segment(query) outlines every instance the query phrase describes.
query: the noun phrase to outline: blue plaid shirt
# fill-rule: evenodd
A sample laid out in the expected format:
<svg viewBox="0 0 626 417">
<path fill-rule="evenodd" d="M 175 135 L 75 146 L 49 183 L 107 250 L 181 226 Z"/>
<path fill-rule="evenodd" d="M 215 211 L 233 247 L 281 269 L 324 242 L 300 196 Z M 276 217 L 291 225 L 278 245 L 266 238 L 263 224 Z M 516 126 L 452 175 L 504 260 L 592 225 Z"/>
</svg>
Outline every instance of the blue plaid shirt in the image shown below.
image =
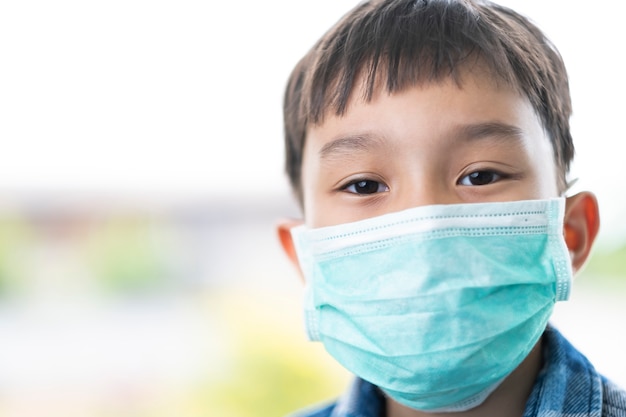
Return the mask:
<svg viewBox="0 0 626 417">
<path fill-rule="evenodd" d="M 626 392 L 615 385 L 599 374 L 585 357 L 579 352 L 554 328 L 549 326 L 544 335 L 544 366 L 538 376 L 531 394 L 527 402 L 523 417 L 626 417 Z M 296 414 L 292 417 L 385 417 L 385 399 L 379 390 L 373 385 L 357 377 L 346 393 L 337 401 L 329 405 Z"/>
</svg>

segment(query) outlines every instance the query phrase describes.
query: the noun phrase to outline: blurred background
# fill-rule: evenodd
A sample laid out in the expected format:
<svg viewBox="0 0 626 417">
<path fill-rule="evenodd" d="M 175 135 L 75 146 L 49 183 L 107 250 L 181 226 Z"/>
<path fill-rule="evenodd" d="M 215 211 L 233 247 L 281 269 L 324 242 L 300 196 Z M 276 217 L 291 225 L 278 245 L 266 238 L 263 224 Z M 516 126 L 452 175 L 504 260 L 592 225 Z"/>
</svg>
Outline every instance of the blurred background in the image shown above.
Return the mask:
<svg viewBox="0 0 626 417">
<path fill-rule="evenodd" d="M 236 2 L 110 0 L 89 2 L 65 0 L 0 2 L 0 385 L 0 416 L 190 416 L 250 417 L 279 416 L 300 407 L 336 396 L 350 379 L 317 345 L 306 342 L 300 319 L 301 286 L 294 270 L 281 255 L 273 229 L 278 218 L 299 216 L 282 171 L 281 95 L 291 68 L 326 29 L 357 2 L 344 0 Z M 617 335 L 626 313 L 626 190 L 623 172 L 624 131 L 621 125 L 625 87 L 621 81 L 623 40 L 618 12 L 580 2 L 501 1 L 532 17 L 558 46 L 569 69 L 575 112 L 573 127 L 578 153 L 573 175 L 579 178 L 576 189 L 593 189 L 599 198 L 603 224 L 593 257 L 575 283 L 572 300 L 557 306 L 553 322 L 608 376 L 626 386 L 625 340 Z"/>
</svg>

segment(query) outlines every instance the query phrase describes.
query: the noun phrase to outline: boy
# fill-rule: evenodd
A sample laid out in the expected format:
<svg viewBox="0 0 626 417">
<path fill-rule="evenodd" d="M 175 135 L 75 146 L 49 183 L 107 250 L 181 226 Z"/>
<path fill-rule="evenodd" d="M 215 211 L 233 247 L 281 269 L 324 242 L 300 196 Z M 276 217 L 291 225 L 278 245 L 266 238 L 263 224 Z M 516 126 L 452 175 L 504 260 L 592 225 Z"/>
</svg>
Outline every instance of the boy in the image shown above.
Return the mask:
<svg viewBox="0 0 626 417">
<path fill-rule="evenodd" d="M 296 67 L 288 84 L 284 105 L 287 171 L 306 220 L 282 223 L 277 230 L 285 252 L 298 267 L 306 283 L 305 322 L 310 339 L 321 340 L 331 355 L 357 376 L 353 386 L 339 401 L 302 415 L 314 416 L 387 417 L 440 415 L 473 416 L 626 416 L 626 393 L 607 380 L 547 322 L 555 302 L 568 298 L 572 276 L 586 261 L 599 227 L 597 201 L 589 191 L 563 198 L 568 188 L 567 175 L 574 151 L 569 129 L 570 101 L 566 71 L 558 52 L 532 23 L 509 9 L 487 2 L 468 0 L 373 0 L 359 4 L 324 35 Z"/>
</svg>

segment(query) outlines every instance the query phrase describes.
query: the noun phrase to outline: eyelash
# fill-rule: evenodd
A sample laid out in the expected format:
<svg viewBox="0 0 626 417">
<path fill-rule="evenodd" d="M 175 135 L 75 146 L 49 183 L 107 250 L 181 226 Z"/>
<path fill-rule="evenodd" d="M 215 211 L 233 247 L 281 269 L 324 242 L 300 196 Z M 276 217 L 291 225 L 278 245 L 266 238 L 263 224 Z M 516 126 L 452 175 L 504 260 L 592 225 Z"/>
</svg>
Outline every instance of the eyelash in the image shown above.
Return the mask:
<svg viewBox="0 0 626 417">
<path fill-rule="evenodd" d="M 480 170 L 474 171 L 460 178 L 457 183 L 463 186 L 483 186 L 491 184 L 509 178 L 510 176 L 499 171 L 491 170 L 485 169 L 487 170 Z M 472 180 L 472 176 L 480 181 L 480 176 L 485 174 L 489 175 L 488 180 L 483 183 L 478 184 L 470 183 L 468 184 L 463 182 L 465 179 Z"/>
<path fill-rule="evenodd" d="M 366 178 L 358 178 L 338 188 L 342 191 L 361 196 L 367 196 L 389 191 L 389 187 L 382 182 Z M 510 178 L 510 175 L 494 170 L 484 169 L 486 170 L 477 170 L 465 175 L 458 180 L 457 184 L 464 186 L 472 186 L 472 187 L 489 185 L 505 179 Z M 465 179 L 471 180 L 476 179 L 480 181 L 480 177 L 485 174 L 489 176 L 486 180 L 483 177 L 483 183 L 476 184 L 474 183 L 464 183 Z M 357 186 L 364 187 L 372 186 L 376 184 L 376 189 L 372 190 L 371 189 L 361 190 L 366 192 L 361 192 L 356 188 Z M 349 189 L 354 186 L 354 190 Z"/>
<path fill-rule="evenodd" d="M 383 192 L 389 191 L 389 187 L 383 183 L 379 181 L 365 178 L 360 178 L 351 181 L 348 183 L 340 187 L 340 190 L 353 194 L 361 196 L 367 196 L 377 194 Z M 376 184 L 376 189 L 370 192 L 359 192 L 356 188 L 358 186 L 364 187 L 369 186 Z M 353 191 L 350 190 L 350 187 L 356 187 Z M 381 191 L 381 187 L 384 188 Z"/>
</svg>

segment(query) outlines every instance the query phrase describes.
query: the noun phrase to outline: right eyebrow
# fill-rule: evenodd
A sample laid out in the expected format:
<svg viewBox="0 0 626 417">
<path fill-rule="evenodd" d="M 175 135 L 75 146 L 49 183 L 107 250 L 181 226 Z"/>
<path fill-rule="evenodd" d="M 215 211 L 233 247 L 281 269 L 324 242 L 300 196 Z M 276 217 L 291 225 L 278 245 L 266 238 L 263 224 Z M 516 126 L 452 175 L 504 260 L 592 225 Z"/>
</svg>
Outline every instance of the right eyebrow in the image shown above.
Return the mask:
<svg viewBox="0 0 626 417">
<path fill-rule="evenodd" d="M 362 135 L 353 135 L 341 137 L 325 144 L 319 151 L 320 158 L 323 160 L 331 159 L 338 156 L 351 156 L 356 152 L 365 152 L 374 149 L 380 149 L 381 145 L 380 139 L 379 139 L 367 134 Z"/>
</svg>

